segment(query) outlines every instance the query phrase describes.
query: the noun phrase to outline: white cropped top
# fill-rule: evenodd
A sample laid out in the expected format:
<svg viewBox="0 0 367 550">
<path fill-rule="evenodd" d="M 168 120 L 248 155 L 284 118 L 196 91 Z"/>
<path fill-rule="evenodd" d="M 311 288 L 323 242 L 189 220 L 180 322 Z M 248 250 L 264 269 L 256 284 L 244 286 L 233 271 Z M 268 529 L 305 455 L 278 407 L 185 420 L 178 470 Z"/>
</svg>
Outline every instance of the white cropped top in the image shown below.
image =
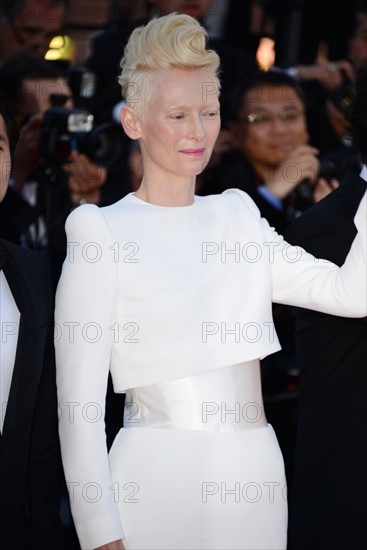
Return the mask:
<svg viewBox="0 0 367 550">
<path fill-rule="evenodd" d="M 57 327 L 61 339 L 57 342 L 60 354 L 69 343 L 75 354 L 79 342 L 93 354 L 107 349 L 111 355 L 110 365 L 115 391 L 121 392 L 133 387 L 160 382 L 262 357 L 279 350 L 279 343 L 273 326 L 271 301 L 312 308 L 344 316 L 364 314 L 362 286 L 356 277 L 350 285 L 337 284 L 339 270 L 331 263 L 315 262 L 311 256 L 288 244 L 260 217 L 256 206 L 244 192 L 231 190 L 220 195 L 196 197 L 193 206 L 168 208 L 149 204 L 130 194 L 112 206 L 99 209 L 91 204 L 73 211 L 67 222 L 68 252 L 58 290 Z M 362 248 L 360 254 L 353 254 L 355 268 L 363 260 Z"/>
<path fill-rule="evenodd" d="M 166 207 L 148 204 L 131 193 L 115 204 L 104 208 L 88 205 L 77 208 L 67 219 L 68 250 L 56 296 L 56 344 L 61 446 L 67 483 L 75 483 L 71 508 L 82 547 L 91 548 L 122 537 L 121 521 L 109 487 L 111 483 L 103 422 L 108 371 L 111 370 L 115 391 L 120 392 L 139 387 L 163 383 L 260 358 L 279 349 L 279 343 L 273 328 L 271 302 L 293 305 L 342 316 L 363 317 L 367 315 L 366 280 L 366 195 L 362 201 L 355 218 L 358 234 L 342 269 L 329 262 L 318 261 L 298 247 L 291 247 L 262 219 L 256 206 L 246 193 L 232 188 L 221 195 L 195 198 L 194 205 L 182 207 Z M 83 487 L 92 481 L 101 487 L 101 498 L 92 505 L 83 498 Z"/>
</svg>

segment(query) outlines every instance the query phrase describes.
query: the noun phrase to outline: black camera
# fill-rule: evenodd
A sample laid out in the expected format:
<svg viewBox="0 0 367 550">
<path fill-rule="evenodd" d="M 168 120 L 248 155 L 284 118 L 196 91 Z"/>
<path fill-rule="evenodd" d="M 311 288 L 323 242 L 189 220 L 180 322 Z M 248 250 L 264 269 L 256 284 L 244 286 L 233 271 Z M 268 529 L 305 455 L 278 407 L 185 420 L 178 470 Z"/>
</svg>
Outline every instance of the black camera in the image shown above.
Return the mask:
<svg viewBox="0 0 367 550">
<path fill-rule="evenodd" d="M 292 210 L 298 212 L 303 212 L 313 205 L 313 197 L 314 187 L 312 183 L 309 179 L 304 179 L 296 187 L 291 194 L 290 198 L 290 202 Z"/>
<path fill-rule="evenodd" d="M 341 181 L 349 169 L 360 171 L 361 165 L 361 158 L 359 153 L 355 148 L 351 147 L 349 148 L 342 148 L 328 154 L 320 159 L 320 165 L 319 176 L 329 181 L 334 179 Z"/>
<path fill-rule="evenodd" d="M 75 150 L 88 156 L 91 161 L 109 168 L 115 165 L 122 156 L 124 147 L 122 127 L 115 123 L 107 123 L 94 126 L 94 117 L 88 111 L 74 108 L 70 109 L 59 106 L 53 106 L 44 113 L 43 122 L 41 130 L 40 152 L 47 167 L 59 167 L 67 161 L 71 151 Z"/>
<path fill-rule="evenodd" d="M 328 97 L 339 111 L 346 115 L 348 115 L 355 98 L 356 93 L 355 84 L 351 79 L 344 78 L 343 84 L 339 87 L 333 90 L 328 93 Z"/>
</svg>

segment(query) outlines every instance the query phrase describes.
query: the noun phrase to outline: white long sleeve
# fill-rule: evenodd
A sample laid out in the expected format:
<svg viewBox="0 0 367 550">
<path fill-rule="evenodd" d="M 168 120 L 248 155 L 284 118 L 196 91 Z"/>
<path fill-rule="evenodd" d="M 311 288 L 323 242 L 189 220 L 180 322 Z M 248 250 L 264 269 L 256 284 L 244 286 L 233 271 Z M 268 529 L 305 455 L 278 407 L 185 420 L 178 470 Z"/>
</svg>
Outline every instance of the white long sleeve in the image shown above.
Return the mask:
<svg viewBox="0 0 367 550">
<path fill-rule="evenodd" d="M 106 392 L 112 343 L 114 333 L 109 327 L 113 326 L 116 314 L 117 276 L 117 267 L 113 260 L 113 252 L 108 248 L 113 244 L 106 223 L 98 208 L 90 204 L 79 208 L 69 216 L 66 227 L 68 238 L 68 250 L 56 296 L 56 326 L 55 341 L 57 365 L 57 379 L 60 422 L 59 426 L 63 464 L 75 525 L 82 549 L 88 550 L 124 537 L 119 515 L 114 498 L 117 493 L 112 486 L 107 452 L 104 417 Z"/>
<path fill-rule="evenodd" d="M 288 305 L 296 306 L 343 317 L 365 317 L 367 313 L 367 227 L 367 191 L 362 199 L 354 219 L 355 224 L 358 231 L 344 264 L 340 268 L 328 260 L 317 259 L 300 247 L 291 245 L 271 227 L 265 219 L 261 219 L 265 240 L 262 244 L 270 260 L 273 286 L 272 297 L 273 302 Z M 258 209 L 248 195 L 238 190 L 232 190 L 239 193 L 255 215 L 260 216 Z"/>
</svg>

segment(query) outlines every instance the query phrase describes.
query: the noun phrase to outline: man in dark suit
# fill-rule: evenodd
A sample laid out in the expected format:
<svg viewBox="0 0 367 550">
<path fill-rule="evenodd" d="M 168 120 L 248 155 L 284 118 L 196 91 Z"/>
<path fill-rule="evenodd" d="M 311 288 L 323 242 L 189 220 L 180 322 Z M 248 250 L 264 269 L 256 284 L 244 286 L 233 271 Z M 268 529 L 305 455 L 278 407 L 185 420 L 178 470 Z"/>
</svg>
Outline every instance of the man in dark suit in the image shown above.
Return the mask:
<svg viewBox="0 0 367 550">
<path fill-rule="evenodd" d="M 0 539 L 2 548 L 12 550 L 55 550 L 60 548 L 59 495 L 59 453 L 57 431 L 57 407 L 53 340 L 52 303 L 49 280 L 45 262 L 38 254 L 0 239 L 0 386 L 1 406 L 0 429 Z M 11 164 L 11 152 L 14 144 L 13 125 L 3 100 L 0 96 L 0 201 L 6 192 Z"/>
<path fill-rule="evenodd" d="M 294 480 L 290 495 L 289 550 L 366 550 L 367 543 L 367 319 L 346 319 L 299 309 L 296 313 L 296 340 L 301 367 L 300 396 L 297 443 Z M 358 206 L 367 186 L 367 74 L 359 77 L 357 95 L 351 119 L 364 165 L 361 173 L 348 173 L 338 189 L 298 218 L 287 232 L 287 241 L 302 246 L 317 257 L 323 257 L 339 265 L 343 264 L 356 233 L 353 221 Z"/>
</svg>

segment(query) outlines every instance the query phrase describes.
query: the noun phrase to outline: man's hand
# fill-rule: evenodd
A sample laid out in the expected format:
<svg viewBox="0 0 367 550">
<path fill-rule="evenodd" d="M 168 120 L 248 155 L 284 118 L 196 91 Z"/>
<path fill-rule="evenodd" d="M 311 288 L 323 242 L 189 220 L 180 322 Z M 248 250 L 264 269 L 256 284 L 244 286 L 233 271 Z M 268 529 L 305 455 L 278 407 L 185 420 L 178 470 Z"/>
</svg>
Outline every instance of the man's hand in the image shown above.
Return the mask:
<svg viewBox="0 0 367 550">
<path fill-rule="evenodd" d="M 345 60 L 339 60 L 341 61 L 330 62 L 321 64 L 305 65 L 295 67 L 297 71 L 298 75 L 301 80 L 309 80 L 313 79 L 318 80 L 326 89 L 333 90 L 342 86 L 345 80 L 355 80 L 355 72 L 353 67 L 349 61 Z"/>
<path fill-rule="evenodd" d="M 325 178 L 319 178 L 316 183 L 314 187 L 313 196 L 313 202 L 316 203 L 324 198 L 334 190 L 338 188 L 340 184 L 338 180 L 334 178 L 328 182 Z"/>
<path fill-rule="evenodd" d="M 317 156 L 319 152 L 316 148 L 309 145 L 301 145 L 294 150 L 281 164 L 273 173 L 273 178 L 266 183 L 266 187 L 273 195 L 282 200 L 286 198 L 298 185 L 301 181 L 307 179 L 314 183 L 317 179 L 319 170 L 319 162 Z"/>
<path fill-rule="evenodd" d="M 83 154 L 73 151 L 69 157 L 70 163 L 63 165 L 63 170 L 69 175 L 68 182 L 68 187 L 70 192 L 71 202 L 75 204 L 79 204 L 84 202 L 89 203 L 98 204 L 100 200 L 100 189 L 105 184 L 107 176 L 107 170 L 104 166 L 98 165 L 89 160 L 89 158 Z"/>
</svg>

